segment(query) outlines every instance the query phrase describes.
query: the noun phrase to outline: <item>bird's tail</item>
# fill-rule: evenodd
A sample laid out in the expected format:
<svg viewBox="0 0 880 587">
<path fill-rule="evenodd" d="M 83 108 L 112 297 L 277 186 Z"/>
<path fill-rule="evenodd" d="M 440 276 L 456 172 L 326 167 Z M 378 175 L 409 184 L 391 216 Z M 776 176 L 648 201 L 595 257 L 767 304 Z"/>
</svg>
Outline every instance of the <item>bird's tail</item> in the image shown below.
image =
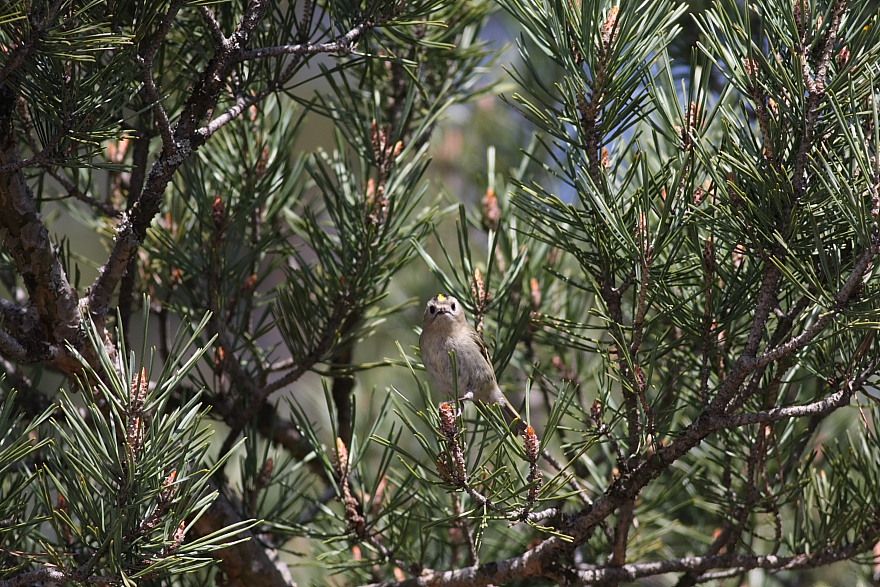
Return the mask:
<svg viewBox="0 0 880 587">
<path fill-rule="evenodd" d="M 524 431 L 528 425 L 516 409 L 504 395 L 497 385 L 492 394 L 492 402 L 500 405 L 502 411 L 509 425 L 514 431 L 518 435 Z"/>
</svg>

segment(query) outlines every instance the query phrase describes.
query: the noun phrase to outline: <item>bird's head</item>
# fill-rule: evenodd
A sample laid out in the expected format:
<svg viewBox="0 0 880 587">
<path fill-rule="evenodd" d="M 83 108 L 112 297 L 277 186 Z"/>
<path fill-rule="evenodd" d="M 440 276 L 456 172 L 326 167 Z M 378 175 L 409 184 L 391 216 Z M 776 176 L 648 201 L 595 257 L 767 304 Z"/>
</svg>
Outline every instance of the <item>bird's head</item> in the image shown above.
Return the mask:
<svg viewBox="0 0 880 587">
<path fill-rule="evenodd" d="M 456 298 L 442 294 L 437 294 L 429 300 L 426 306 L 423 319 L 423 328 L 435 327 L 452 325 L 453 323 L 465 321 L 464 309 L 461 304 Z"/>
</svg>

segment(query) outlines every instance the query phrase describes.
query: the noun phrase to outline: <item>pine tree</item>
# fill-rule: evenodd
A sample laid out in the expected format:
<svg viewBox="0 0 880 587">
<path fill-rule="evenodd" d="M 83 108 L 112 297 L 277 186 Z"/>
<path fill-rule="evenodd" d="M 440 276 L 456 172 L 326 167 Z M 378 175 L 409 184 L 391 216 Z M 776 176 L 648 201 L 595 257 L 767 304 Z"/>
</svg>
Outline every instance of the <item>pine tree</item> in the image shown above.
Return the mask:
<svg viewBox="0 0 880 587">
<path fill-rule="evenodd" d="M 0 584 L 217 585 L 383 585 L 618 584 L 663 576 L 667 584 L 804 584 L 820 577 L 815 568 L 846 560 L 847 584 L 869 584 L 880 531 L 880 413 L 877 409 L 880 222 L 877 6 L 840 0 L 719 1 L 697 8 L 675 0 L 435 0 L 352 2 L 18 0 L 0 7 L 0 366 Z M 529 425 L 512 428 L 496 407 L 439 397 L 426 382 L 415 343 L 425 299 L 440 290 L 459 299 L 489 350 L 498 380 Z M 460 158 L 440 176 L 431 154 L 460 112 L 469 113 Z M 516 55 L 502 72 L 484 29 L 490 20 L 517 28 Z M 79 224 L 106 246 L 100 251 L 75 233 Z M 464 108 L 476 99 L 493 101 L 491 111 Z M 455 204 L 441 204 L 444 183 Z"/>
</svg>

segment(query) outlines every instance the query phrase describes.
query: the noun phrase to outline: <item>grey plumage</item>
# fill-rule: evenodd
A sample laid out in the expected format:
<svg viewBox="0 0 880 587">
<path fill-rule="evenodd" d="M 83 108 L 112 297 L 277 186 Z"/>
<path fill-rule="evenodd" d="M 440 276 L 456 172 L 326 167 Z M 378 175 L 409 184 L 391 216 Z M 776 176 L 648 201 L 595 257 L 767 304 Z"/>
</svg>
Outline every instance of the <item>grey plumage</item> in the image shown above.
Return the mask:
<svg viewBox="0 0 880 587">
<path fill-rule="evenodd" d="M 473 399 L 488 403 L 500 404 L 511 420 L 520 417 L 499 388 L 489 354 L 482 340 L 467 320 L 463 308 L 457 299 L 439 293 L 427 303 L 423 319 L 423 328 L 420 341 L 422 359 L 435 390 L 449 397 L 455 397 L 452 363 L 449 353 L 454 353 L 458 377 L 458 392 L 463 400 Z"/>
</svg>

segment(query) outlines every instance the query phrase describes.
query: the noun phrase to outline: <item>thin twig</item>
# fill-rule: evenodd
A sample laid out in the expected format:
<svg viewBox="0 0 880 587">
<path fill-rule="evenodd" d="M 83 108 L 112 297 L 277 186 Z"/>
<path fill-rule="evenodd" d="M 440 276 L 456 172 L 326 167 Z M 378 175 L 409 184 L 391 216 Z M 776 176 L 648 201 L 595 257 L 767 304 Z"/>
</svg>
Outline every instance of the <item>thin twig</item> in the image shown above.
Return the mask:
<svg viewBox="0 0 880 587">
<path fill-rule="evenodd" d="M 305 56 L 323 53 L 337 53 L 346 54 L 352 52 L 352 47 L 362 35 L 374 27 L 374 23 L 368 21 L 359 24 L 344 34 L 327 43 L 302 43 L 290 45 L 284 45 L 254 49 L 241 52 L 237 57 L 236 61 L 243 61 L 290 55 Z"/>
<path fill-rule="evenodd" d="M 77 186 L 62 174 L 49 167 L 44 167 L 45 172 L 58 181 L 67 192 L 64 196 L 51 198 L 44 197 L 41 201 L 53 201 L 71 198 L 75 199 L 86 204 L 102 215 L 112 218 L 120 218 L 123 214 L 111 205 L 107 203 L 101 202 L 81 192 Z"/>
<path fill-rule="evenodd" d="M 858 258 L 853 269 L 844 285 L 835 296 L 836 307 L 822 315 L 799 335 L 780 345 L 767 351 L 758 357 L 755 362 L 756 367 L 763 366 L 789 355 L 803 348 L 818 336 L 824 329 L 845 307 L 860 285 L 865 274 L 873 259 L 880 251 L 880 246 L 875 242 Z"/>
<path fill-rule="evenodd" d="M 169 117 L 162 103 L 162 97 L 153 78 L 151 69 L 142 58 L 139 62 L 142 72 L 143 92 L 145 98 L 148 103 L 152 104 L 152 109 L 162 141 L 164 150 L 168 153 L 173 153 L 176 148 L 173 136 L 173 133 Z"/>
<path fill-rule="evenodd" d="M 141 68 L 144 96 L 151 105 L 162 140 L 165 153 L 172 154 L 176 148 L 170 121 L 162 103 L 162 97 L 153 78 L 153 63 L 160 46 L 166 37 L 177 14 L 182 5 L 182 0 L 172 1 L 157 30 L 148 43 L 144 48 L 143 54 L 138 56 L 138 61 Z"/>
<path fill-rule="evenodd" d="M 208 29 L 211 33 L 216 45 L 220 47 L 225 46 L 228 41 L 213 11 L 207 6 L 201 5 L 199 8 L 200 13 L 205 21 Z"/>
<path fill-rule="evenodd" d="M 353 404 L 352 393 L 355 381 L 351 374 L 338 374 L 332 378 L 331 393 L 336 410 L 337 428 L 337 434 L 346 444 L 350 445 L 354 428 L 353 415 Z M 336 351 L 331 359 L 331 364 L 338 365 L 346 365 L 352 362 L 354 341 L 350 341 Z"/>
<path fill-rule="evenodd" d="M 789 556 L 778 556 L 774 555 L 756 556 L 731 554 L 702 557 L 698 556 L 647 563 L 628 564 L 620 568 L 604 567 L 578 572 L 578 578 L 588 584 L 610 579 L 625 581 L 633 581 L 640 578 L 683 571 L 698 572 L 712 569 L 729 568 L 742 570 L 760 568 L 770 570 L 788 570 L 809 568 L 826 565 L 835 561 L 848 559 L 871 546 L 862 542 L 837 547 L 833 546 L 810 553 L 805 553 Z"/>
<path fill-rule="evenodd" d="M 237 97 L 235 103 L 224 112 L 213 119 L 207 124 L 194 131 L 201 139 L 206 140 L 226 125 L 234 120 L 250 107 L 260 102 L 268 96 L 279 89 L 281 83 L 273 83 L 268 88 L 255 93 Z"/>
</svg>

